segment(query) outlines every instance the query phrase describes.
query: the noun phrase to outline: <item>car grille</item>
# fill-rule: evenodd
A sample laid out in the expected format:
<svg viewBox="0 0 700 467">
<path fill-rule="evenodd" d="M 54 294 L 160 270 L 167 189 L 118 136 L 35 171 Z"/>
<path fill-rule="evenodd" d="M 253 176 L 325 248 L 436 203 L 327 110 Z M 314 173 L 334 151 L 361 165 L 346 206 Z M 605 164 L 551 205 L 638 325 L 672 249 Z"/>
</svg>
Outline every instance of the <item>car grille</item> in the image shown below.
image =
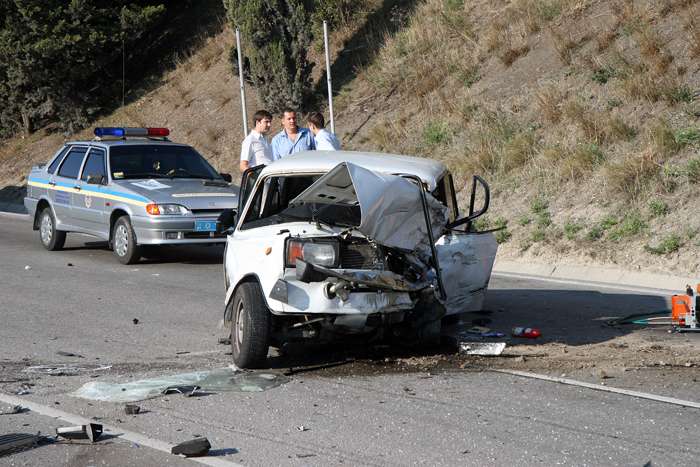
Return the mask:
<svg viewBox="0 0 700 467">
<path fill-rule="evenodd" d="M 345 244 L 341 243 L 340 250 L 340 267 L 344 269 L 384 269 L 383 262 L 379 256 L 377 248 L 367 243 L 355 243 Z"/>
</svg>

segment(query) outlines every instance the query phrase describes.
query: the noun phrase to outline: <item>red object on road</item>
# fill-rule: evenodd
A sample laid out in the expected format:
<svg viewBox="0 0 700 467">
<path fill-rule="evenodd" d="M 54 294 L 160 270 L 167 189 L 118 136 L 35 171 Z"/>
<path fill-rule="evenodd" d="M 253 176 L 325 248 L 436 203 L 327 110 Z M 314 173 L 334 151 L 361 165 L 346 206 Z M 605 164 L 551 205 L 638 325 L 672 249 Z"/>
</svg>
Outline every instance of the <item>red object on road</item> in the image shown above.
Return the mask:
<svg viewBox="0 0 700 467">
<path fill-rule="evenodd" d="M 514 327 L 512 330 L 512 334 L 514 337 L 529 338 L 533 339 L 541 336 L 540 330 L 536 328 Z"/>
</svg>

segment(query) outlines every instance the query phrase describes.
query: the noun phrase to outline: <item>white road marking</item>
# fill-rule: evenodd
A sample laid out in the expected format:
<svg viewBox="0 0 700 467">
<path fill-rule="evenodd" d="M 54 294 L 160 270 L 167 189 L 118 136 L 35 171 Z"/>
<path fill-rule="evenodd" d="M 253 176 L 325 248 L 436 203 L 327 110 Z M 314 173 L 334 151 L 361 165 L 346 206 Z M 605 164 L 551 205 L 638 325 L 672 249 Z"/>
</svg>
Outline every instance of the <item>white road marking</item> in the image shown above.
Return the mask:
<svg viewBox="0 0 700 467">
<path fill-rule="evenodd" d="M 63 411 L 18 397 L 2 393 L 0 393 L 0 401 L 4 402 L 12 406 L 17 405 L 28 408 L 31 411 L 46 416 L 62 420 L 73 425 L 83 425 L 95 422 L 80 416 Z M 101 423 L 105 431 L 120 438 L 172 455 L 170 450 L 174 445 L 163 441 L 148 437 L 139 433 L 122 429 L 121 427 L 113 426 Z M 193 457 L 187 459 L 201 464 L 222 467 L 242 467 L 241 465 L 230 461 L 213 457 Z"/>
<path fill-rule="evenodd" d="M 658 395 L 636 391 L 617 388 L 565 378 L 551 376 L 534 373 L 515 370 L 499 369 L 494 369 L 490 371 L 523 377 L 582 387 L 595 390 L 602 391 L 640 398 L 687 407 L 696 408 L 700 409 L 700 403 L 696 402 Z"/>
<path fill-rule="evenodd" d="M 615 285 L 607 283 L 590 281 L 584 281 L 569 279 L 558 279 L 541 276 L 525 274 L 498 272 L 492 272 L 492 277 L 500 277 L 557 283 L 559 284 L 580 286 L 589 286 L 597 288 L 625 291 L 641 292 L 660 296 L 669 297 L 674 294 L 679 293 L 677 290 L 657 289 L 641 287 L 637 287 L 629 285 Z"/>
</svg>

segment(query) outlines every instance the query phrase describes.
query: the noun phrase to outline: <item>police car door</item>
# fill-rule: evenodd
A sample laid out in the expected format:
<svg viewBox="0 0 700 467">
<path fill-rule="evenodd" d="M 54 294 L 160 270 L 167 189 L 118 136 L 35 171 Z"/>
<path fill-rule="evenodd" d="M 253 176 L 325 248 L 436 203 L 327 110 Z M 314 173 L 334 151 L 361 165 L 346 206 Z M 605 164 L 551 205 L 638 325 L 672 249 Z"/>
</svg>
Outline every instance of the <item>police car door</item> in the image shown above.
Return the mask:
<svg viewBox="0 0 700 467">
<path fill-rule="evenodd" d="M 73 192 L 77 190 L 78 177 L 87 150 L 87 146 L 73 146 L 64 159 L 55 175 L 54 182 L 52 199 L 54 203 L 54 209 L 57 219 L 57 224 L 67 226 L 75 227 L 76 223 L 72 216 Z"/>
<path fill-rule="evenodd" d="M 91 147 L 83 166 L 80 178 L 76 184 L 76 190 L 73 194 L 72 215 L 80 228 L 104 235 L 108 230 L 104 218 L 105 199 L 102 197 L 107 180 L 105 151 L 101 148 Z"/>
</svg>

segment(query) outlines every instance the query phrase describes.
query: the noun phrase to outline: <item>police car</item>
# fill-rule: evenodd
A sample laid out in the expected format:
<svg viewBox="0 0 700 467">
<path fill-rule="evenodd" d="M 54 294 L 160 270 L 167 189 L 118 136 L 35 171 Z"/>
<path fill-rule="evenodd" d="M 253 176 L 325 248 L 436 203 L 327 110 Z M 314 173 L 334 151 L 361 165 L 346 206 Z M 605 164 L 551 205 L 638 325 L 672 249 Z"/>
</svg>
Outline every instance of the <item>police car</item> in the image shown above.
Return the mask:
<svg viewBox="0 0 700 467">
<path fill-rule="evenodd" d="M 230 185 L 231 175 L 217 172 L 193 147 L 168 141 L 169 130 L 165 128 L 103 128 L 94 129 L 95 140 L 69 142 L 59 149 L 48 164 L 33 167 L 29 175 L 24 203 L 33 221 L 33 229 L 39 231 L 41 243 L 48 250 L 62 249 L 68 232 L 87 234 L 107 240 L 121 264 L 131 264 L 140 260 L 143 245 L 175 245 L 225 242 L 225 236 L 217 231 L 217 220 L 222 211 L 237 207 L 238 189 Z"/>
</svg>

